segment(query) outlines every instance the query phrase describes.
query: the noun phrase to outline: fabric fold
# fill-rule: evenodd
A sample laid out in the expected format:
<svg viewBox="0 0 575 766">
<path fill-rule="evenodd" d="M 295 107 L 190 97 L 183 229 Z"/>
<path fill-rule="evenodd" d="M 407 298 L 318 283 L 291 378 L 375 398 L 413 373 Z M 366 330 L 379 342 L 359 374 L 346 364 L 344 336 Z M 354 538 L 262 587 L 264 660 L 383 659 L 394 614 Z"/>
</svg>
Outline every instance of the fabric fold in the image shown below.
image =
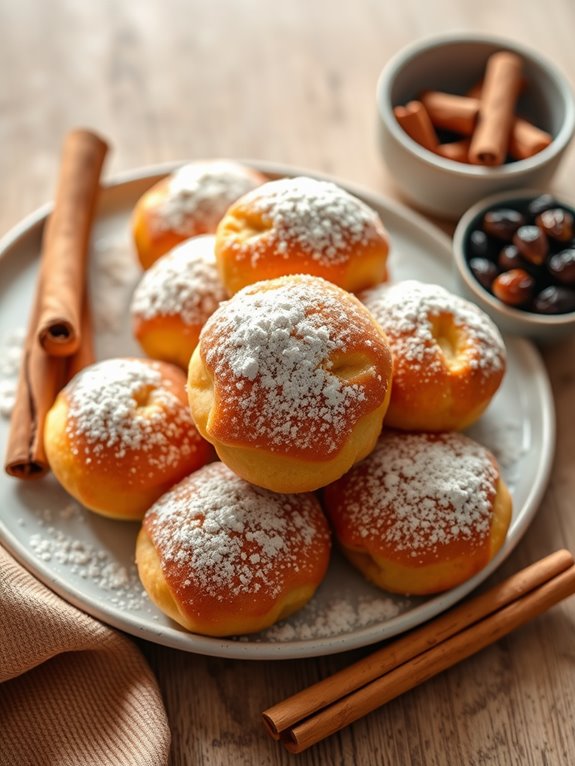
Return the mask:
<svg viewBox="0 0 575 766">
<path fill-rule="evenodd" d="M 168 763 L 170 736 L 165 710 L 155 678 L 136 645 L 121 633 L 100 623 L 64 601 L 35 579 L 0 547 L 0 766 L 53 764 L 62 765 L 160 766 Z"/>
</svg>

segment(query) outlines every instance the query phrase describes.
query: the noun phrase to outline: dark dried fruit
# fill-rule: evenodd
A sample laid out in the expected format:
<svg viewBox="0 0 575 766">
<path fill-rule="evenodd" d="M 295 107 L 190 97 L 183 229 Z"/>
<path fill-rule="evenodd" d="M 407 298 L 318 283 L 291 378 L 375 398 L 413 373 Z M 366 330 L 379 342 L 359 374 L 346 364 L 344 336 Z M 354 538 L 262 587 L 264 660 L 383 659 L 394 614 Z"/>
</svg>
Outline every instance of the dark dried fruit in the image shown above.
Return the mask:
<svg viewBox="0 0 575 766">
<path fill-rule="evenodd" d="M 544 194 L 535 198 L 529 203 L 527 211 L 530 217 L 534 218 L 547 209 L 557 206 L 557 200 L 550 194 Z"/>
<path fill-rule="evenodd" d="M 476 257 L 471 259 L 469 262 L 469 267 L 477 280 L 486 290 L 491 290 L 492 283 L 499 273 L 499 271 L 493 262 L 485 258 Z"/>
<path fill-rule="evenodd" d="M 511 269 L 522 268 L 524 265 L 522 259 L 516 246 L 511 244 L 504 247 L 501 251 L 498 258 L 498 265 L 500 269 L 506 271 Z"/>
<path fill-rule="evenodd" d="M 546 235 L 560 242 L 568 242 L 573 238 L 574 226 L 574 222 L 573 215 L 567 211 L 561 208 L 553 208 L 545 211 L 535 218 L 537 225 L 544 231 Z"/>
<path fill-rule="evenodd" d="M 562 204 L 550 194 L 542 194 L 530 201 L 525 199 L 507 202 L 484 213 L 478 228 L 469 231 L 466 243 L 466 259 L 470 270 L 479 284 L 503 303 L 529 312 L 545 314 L 559 314 L 575 312 L 575 208 Z"/>
<path fill-rule="evenodd" d="M 478 229 L 472 232 L 470 236 L 469 247 L 471 255 L 479 257 L 485 257 L 488 255 L 489 245 L 487 235 L 482 231 Z"/>
<path fill-rule="evenodd" d="M 567 313 L 575 311 L 575 290 L 563 287 L 550 286 L 539 293 L 536 297 L 534 303 L 534 308 L 538 313 L 547 314 L 558 314 Z"/>
<path fill-rule="evenodd" d="M 575 249 L 566 249 L 557 253 L 550 258 L 548 264 L 548 268 L 553 277 L 558 281 L 566 285 L 575 285 Z"/>
<path fill-rule="evenodd" d="M 531 263 L 539 265 L 544 262 L 549 250 L 549 244 L 546 236 L 542 230 L 537 226 L 531 225 L 525 225 L 518 229 L 513 237 L 513 243 L 517 248 L 522 256 Z"/>
<path fill-rule="evenodd" d="M 508 208 L 501 208 L 499 209 L 490 211 L 484 214 L 482 227 L 485 232 L 492 236 L 505 241 L 511 241 L 516 230 L 525 223 L 525 218 L 519 211 Z"/>
<path fill-rule="evenodd" d="M 493 282 L 492 287 L 494 295 L 507 305 L 514 306 L 519 306 L 527 303 L 530 299 L 533 293 L 535 285 L 535 281 L 532 276 L 522 269 L 514 269 L 501 273 Z"/>
</svg>

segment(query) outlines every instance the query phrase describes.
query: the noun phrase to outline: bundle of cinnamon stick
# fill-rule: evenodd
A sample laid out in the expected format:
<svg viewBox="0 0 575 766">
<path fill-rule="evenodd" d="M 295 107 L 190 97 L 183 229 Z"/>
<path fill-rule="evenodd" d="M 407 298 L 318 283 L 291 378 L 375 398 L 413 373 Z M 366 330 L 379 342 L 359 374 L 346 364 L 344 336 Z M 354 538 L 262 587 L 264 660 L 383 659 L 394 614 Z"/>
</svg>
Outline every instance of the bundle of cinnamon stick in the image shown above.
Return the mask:
<svg viewBox="0 0 575 766">
<path fill-rule="evenodd" d="M 461 162 L 495 167 L 503 164 L 508 156 L 517 161 L 533 156 L 551 143 L 552 138 L 550 134 L 515 114 L 516 102 L 523 86 L 522 61 L 518 55 L 507 51 L 501 51 L 489 56 L 482 83 L 471 88 L 467 95 L 456 95 L 439 91 L 427 91 L 422 93 L 419 100 L 410 101 L 406 106 L 395 106 L 394 111 L 396 119 L 409 136 L 427 149 L 446 158 Z M 456 140 L 441 142 L 437 132 L 445 131 L 456 136 Z"/>
<path fill-rule="evenodd" d="M 293 753 L 301 752 L 402 694 L 493 643 L 575 592 L 575 562 L 570 552 L 561 550 L 520 571 L 489 590 L 348 667 L 264 711 L 263 719 L 267 732 Z"/>
<path fill-rule="evenodd" d="M 62 151 L 59 177 L 53 210 L 45 224 L 37 283 L 23 352 L 15 404 L 12 415 L 5 465 L 8 474 L 21 479 L 39 478 L 49 470 L 43 443 L 43 431 L 45 418 L 62 386 L 80 369 L 94 360 L 86 275 L 90 235 L 99 188 L 99 181 L 108 146 L 103 139 L 88 130 L 75 129 L 66 136 Z"/>
</svg>

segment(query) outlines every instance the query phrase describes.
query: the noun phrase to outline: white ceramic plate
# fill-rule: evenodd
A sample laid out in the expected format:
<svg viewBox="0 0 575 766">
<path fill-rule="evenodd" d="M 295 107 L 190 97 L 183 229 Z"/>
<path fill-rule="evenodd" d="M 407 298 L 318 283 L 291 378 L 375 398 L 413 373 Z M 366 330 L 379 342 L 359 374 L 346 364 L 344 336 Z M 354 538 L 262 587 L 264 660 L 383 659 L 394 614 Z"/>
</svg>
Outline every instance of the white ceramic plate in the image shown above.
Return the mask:
<svg viewBox="0 0 575 766">
<path fill-rule="evenodd" d="M 508 370 L 504 383 L 480 422 L 470 432 L 497 454 L 513 495 L 514 513 L 506 544 L 489 566 L 465 584 L 445 594 L 425 600 L 393 597 L 371 586 L 335 553 L 326 578 L 310 605 L 289 620 L 260 635 L 233 639 L 218 639 L 188 634 L 154 608 L 141 589 L 133 564 L 136 524 L 110 521 L 89 512 L 70 499 L 51 476 L 35 482 L 22 482 L 0 475 L 0 539 L 19 561 L 61 596 L 100 620 L 137 636 L 183 650 L 229 658 L 280 659 L 325 655 L 372 644 L 422 623 L 459 600 L 493 572 L 517 544 L 535 514 L 547 482 L 554 450 L 554 419 L 553 402 L 546 373 L 537 352 L 529 342 L 507 338 Z M 139 355 L 131 336 L 127 314 L 131 291 L 139 276 L 130 242 L 129 217 L 137 198 L 174 165 L 141 170 L 106 186 L 102 194 L 92 237 L 91 276 L 98 356 Z M 22 334 L 34 289 L 43 222 L 49 210 L 47 206 L 25 220 L 0 242 L 0 384 L 9 386 L 15 352 L 14 332 Z M 415 278 L 452 287 L 450 241 L 421 217 L 401 206 L 347 185 L 349 189 L 379 211 L 393 243 L 389 269 L 393 280 Z M 253 163 L 266 173 L 282 175 L 306 174 L 292 168 Z M 0 441 L 5 446 L 9 420 L 0 416 Z"/>
</svg>

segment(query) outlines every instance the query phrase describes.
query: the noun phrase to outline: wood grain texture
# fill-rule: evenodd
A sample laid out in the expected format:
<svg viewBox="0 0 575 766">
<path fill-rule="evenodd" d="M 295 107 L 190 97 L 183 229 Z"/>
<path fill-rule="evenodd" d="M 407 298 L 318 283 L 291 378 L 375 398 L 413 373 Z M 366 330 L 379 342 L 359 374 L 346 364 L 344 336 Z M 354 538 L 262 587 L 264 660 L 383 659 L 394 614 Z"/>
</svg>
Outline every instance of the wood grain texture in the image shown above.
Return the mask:
<svg viewBox="0 0 575 766">
<path fill-rule="evenodd" d="M 376 141 L 375 86 L 382 64 L 404 45 L 425 35 L 456 29 L 496 32 L 538 48 L 565 72 L 573 85 L 575 73 L 575 4 L 570 0 L 537 3 L 518 0 L 484 3 L 468 0 L 402 0 L 396 4 L 375 0 L 335 3 L 331 0 L 291 0 L 282 4 L 259 0 L 102 0 L 96 4 L 79 0 L 0 0 L 0 233 L 53 195 L 61 140 L 69 128 L 82 125 L 103 133 L 114 145 L 106 174 L 166 160 L 224 156 L 264 159 L 325 172 L 397 198 L 394 182 L 379 159 Z M 303 765 L 395 764 L 409 766 L 510 764 L 560 766 L 575 762 L 575 607 L 573 598 L 504 640 L 395 701 L 296 759 Z M 148 644 L 141 644 L 161 685 L 173 733 L 172 766 L 274 765 L 295 762 L 263 732 L 259 716 L 264 708 L 361 656 L 365 651 L 325 658 L 284 662 L 239 662 L 190 655 Z M 496 577 L 503 576 L 562 546 L 575 552 L 575 414 L 575 339 L 542 351 L 556 399 L 558 430 L 557 452 L 551 481 L 540 510 L 524 539 Z M 571 148 L 554 180 L 553 189 L 573 198 L 575 147 Z"/>
</svg>

